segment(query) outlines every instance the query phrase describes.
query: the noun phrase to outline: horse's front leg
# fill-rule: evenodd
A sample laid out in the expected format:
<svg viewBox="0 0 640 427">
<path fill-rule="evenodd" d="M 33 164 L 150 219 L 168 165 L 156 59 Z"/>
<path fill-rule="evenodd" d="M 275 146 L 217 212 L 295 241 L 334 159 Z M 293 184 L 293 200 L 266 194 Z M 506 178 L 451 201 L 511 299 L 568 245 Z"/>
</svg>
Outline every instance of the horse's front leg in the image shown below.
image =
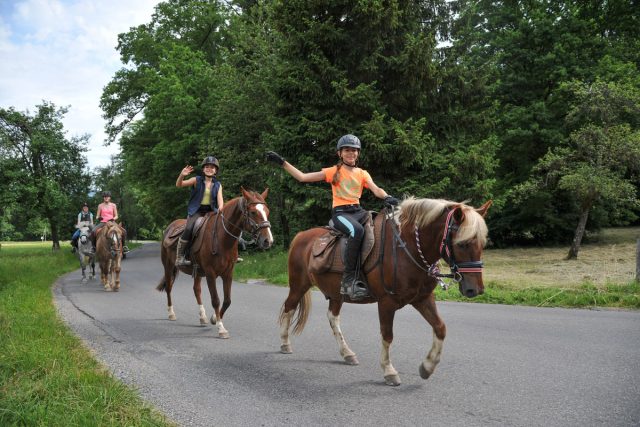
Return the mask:
<svg viewBox="0 0 640 427">
<path fill-rule="evenodd" d="M 202 302 L 201 293 L 201 282 L 202 276 L 196 274 L 193 285 L 193 291 L 198 305 L 199 311 L 199 320 L 201 325 L 207 325 L 207 317 L 205 308 Z"/>
<path fill-rule="evenodd" d="M 342 304 L 342 300 L 332 299 L 329 304 L 327 315 L 334 336 L 338 344 L 340 353 L 346 363 L 350 365 L 358 365 L 359 363 L 355 353 L 351 350 L 347 344 L 341 329 L 340 322 L 340 312 Z"/>
<path fill-rule="evenodd" d="M 82 259 L 80 261 L 81 265 L 82 275 L 82 283 L 85 284 L 87 283 L 86 272 L 86 265 Z"/>
<path fill-rule="evenodd" d="M 395 313 L 399 306 L 394 301 L 389 298 L 384 298 L 378 302 L 378 309 L 382 342 L 382 347 L 380 364 L 383 370 L 384 379 L 387 385 L 396 386 L 400 385 L 401 383 L 398 373 L 391 363 L 390 353 L 390 349 L 393 339 L 393 325 Z"/>
<path fill-rule="evenodd" d="M 425 319 L 433 327 L 433 339 L 432 346 L 425 359 L 419 366 L 419 370 L 420 376 L 424 379 L 428 379 L 433 373 L 440 360 L 441 353 L 443 348 L 443 344 L 446 334 L 446 326 L 438 314 L 434 295 L 430 294 L 429 296 L 419 301 L 412 303 L 414 307 Z"/>
<path fill-rule="evenodd" d="M 111 260 L 109 259 L 108 261 L 104 262 L 101 263 L 101 280 L 104 287 L 105 291 L 111 291 L 110 280 L 110 272 Z"/>
<path fill-rule="evenodd" d="M 121 258 L 117 257 L 114 261 L 113 277 L 114 285 L 114 291 L 119 291 L 120 285 L 121 260 Z"/>
<path fill-rule="evenodd" d="M 217 292 L 216 283 L 216 276 L 212 274 L 207 273 L 207 283 L 211 298 L 211 302 L 214 309 L 214 314 L 211 318 L 211 323 L 218 326 L 218 338 L 228 339 L 230 336 L 229 332 L 225 329 L 222 319 L 225 311 L 230 304 L 230 298 L 231 276 L 222 276 L 223 284 L 224 300 L 222 308 L 220 310 L 220 300 Z"/>
</svg>

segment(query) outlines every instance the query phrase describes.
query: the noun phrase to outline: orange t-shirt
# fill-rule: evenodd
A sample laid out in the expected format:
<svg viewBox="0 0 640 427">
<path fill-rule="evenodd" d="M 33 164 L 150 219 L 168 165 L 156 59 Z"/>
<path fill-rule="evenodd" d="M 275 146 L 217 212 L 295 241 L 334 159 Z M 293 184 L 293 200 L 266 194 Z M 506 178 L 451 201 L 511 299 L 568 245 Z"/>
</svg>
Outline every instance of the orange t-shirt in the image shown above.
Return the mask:
<svg viewBox="0 0 640 427">
<path fill-rule="evenodd" d="M 368 188 L 366 182 L 371 178 L 369 173 L 365 170 L 358 168 L 354 168 L 350 171 L 344 166 L 340 168 L 340 180 L 337 186 L 332 185 L 333 201 L 333 207 L 352 204 L 359 204 L 359 200 L 361 196 L 363 188 Z M 337 170 L 337 166 L 322 169 L 325 175 L 325 182 L 331 183 Z"/>
</svg>

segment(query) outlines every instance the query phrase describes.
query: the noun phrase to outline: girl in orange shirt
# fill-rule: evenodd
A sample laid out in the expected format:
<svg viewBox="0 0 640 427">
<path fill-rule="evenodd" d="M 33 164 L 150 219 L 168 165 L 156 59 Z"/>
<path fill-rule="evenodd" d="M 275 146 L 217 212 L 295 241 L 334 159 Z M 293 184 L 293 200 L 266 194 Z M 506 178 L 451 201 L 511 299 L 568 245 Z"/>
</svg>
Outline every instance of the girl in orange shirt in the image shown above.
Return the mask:
<svg viewBox="0 0 640 427">
<path fill-rule="evenodd" d="M 368 296 L 368 290 L 365 283 L 360 280 L 357 275 L 357 267 L 361 244 L 364 236 L 364 228 L 362 224 L 367 216 L 367 211 L 361 207 L 359 201 L 363 188 L 368 188 L 377 197 L 384 200 L 386 204 L 394 206 L 398 205 L 398 200 L 388 194 L 381 188 L 376 185 L 367 171 L 356 166 L 361 147 L 361 142 L 356 136 L 349 134 L 343 136 L 338 140 L 336 149 L 339 160 L 335 166 L 323 169 L 317 172 L 304 173 L 300 171 L 277 153 L 270 151 L 266 156 L 268 160 L 281 166 L 299 182 L 313 182 L 324 181 L 331 184 L 333 199 L 332 219 L 335 227 L 349 237 L 345 252 L 345 263 L 341 286 L 341 293 L 348 296 L 353 301 L 358 301 Z"/>
</svg>

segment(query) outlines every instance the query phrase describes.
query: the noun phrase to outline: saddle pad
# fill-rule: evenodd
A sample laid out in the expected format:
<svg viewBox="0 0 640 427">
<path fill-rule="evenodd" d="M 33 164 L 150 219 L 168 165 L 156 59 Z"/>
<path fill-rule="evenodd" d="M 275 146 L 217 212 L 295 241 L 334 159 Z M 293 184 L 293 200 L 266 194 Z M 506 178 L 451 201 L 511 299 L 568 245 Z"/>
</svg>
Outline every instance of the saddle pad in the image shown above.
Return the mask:
<svg viewBox="0 0 640 427">
<path fill-rule="evenodd" d="M 311 256 L 309 262 L 309 271 L 315 274 L 319 274 L 327 272 L 338 272 L 340 273 L 344 271 L 344 262 L 343 255 L 346 245 L 347 237 L 333 228 L 327 227 L 327 232 L 318 237 L 314 242 L 311 251 Z M 368 217 L 364 225 L 365 234 L 364 235 L 360 253 L 361 264 L 364 264 L 372 251 L 375 243 L 374 226 L 371 213 L 370 211 Z"/>
</svg>

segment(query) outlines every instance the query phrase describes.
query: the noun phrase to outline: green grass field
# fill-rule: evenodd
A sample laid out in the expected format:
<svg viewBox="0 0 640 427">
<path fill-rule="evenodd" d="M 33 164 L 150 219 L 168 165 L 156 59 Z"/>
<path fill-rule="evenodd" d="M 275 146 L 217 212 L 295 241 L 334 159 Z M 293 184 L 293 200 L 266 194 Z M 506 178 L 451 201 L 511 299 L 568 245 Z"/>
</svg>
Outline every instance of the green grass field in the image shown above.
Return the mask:
<svg viewBox="0 0 640 427">
<path fill-rule="evenodd" d="M 14 244 L 3 243 L 0 252 L 0 426 L 163 426 L 172 425 L 160 414 L 142 402 L 135 391 L 114 379 L 105 368 L 97 363 L 90 353 L 59 319 L 52 301 L 51 288 L 57 277 L 78 268 L 77 260 L 69 251 L 69 244 L 63 245 L 61 251 L 51 251 L 50 243 Z"/>
</svg>

